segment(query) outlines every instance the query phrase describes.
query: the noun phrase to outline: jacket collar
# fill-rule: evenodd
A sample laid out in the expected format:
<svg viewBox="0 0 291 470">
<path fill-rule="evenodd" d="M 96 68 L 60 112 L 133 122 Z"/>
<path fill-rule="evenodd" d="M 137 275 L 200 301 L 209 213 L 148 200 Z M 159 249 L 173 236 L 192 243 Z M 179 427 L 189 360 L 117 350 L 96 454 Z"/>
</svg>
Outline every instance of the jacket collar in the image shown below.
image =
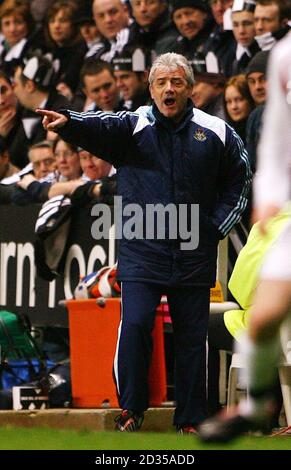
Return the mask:
<svg viewBox="0 0 291 470">
<path fill-rule="evenodd" d="M 178 123 L 164 116 L 159 110 L 155 103 L 153 103 L 152 108 L 153 114 L 157 122 L 161 125 L 169 130 L 176 132 L 178 132 L 182 129 L 190 122 L 193 117 L 193 102 L 189 99 L 186 106 L 185 111 L 181 119 Z"/>
</svg>

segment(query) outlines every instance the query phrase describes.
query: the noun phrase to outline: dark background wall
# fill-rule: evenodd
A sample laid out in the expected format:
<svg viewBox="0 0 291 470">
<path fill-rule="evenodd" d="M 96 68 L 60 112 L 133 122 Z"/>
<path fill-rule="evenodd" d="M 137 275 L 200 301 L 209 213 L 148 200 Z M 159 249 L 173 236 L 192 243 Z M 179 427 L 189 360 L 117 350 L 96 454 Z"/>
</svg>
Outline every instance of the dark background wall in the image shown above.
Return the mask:
<svg viewBox="0 0 291 470">
<path fill-rule="evenodd" d="M 19 207 L 11 205 L 0 206 L 0 308 L 16 312 L 22 312 L 28 315 L 33 325 L 38 326 L 48 325 L 61 326 L 68 326 L 66 308 L 59 306 L 60 301 L 71 298 L 81 275 L 88 274 L 96 270 L 99 265 L 114 264 L 116 256 L 116 248 L 114 240 L 94 240 L 91 235 L 91 226 L 95 219 L 91 214 L 91 209 L 88 207 L 76 212 L 72 219 L 64 274 L 50 283 L 41 279 L 36 275 L 34 263 L 34 228 L 36 219 L 41 206 L 36 206 Z"/>
</svg>

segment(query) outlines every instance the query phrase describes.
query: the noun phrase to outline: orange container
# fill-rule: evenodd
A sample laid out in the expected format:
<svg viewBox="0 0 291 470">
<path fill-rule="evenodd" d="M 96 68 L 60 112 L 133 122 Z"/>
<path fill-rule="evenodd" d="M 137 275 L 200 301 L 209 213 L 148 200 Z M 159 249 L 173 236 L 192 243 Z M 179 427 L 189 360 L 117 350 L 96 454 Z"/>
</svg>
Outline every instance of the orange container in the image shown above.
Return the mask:
<svg viewBox="0 0 291 470">
<path fill-rule="evenodd" d="M 71 369 L 73 406 L 82 408 L 119 407 L 118 403 L 112 370 L 117 338 L 118 327 L 120 320 L 120 298 L 115 299 L 106 299 L 104 308 L 96 304 L 96 299 L 84 300 L 73 300 L 66 302 L 69 314 Z M 149 373 L 149 390 L 150 406 L 160 406 L 162 402 L 166 400 L 166 372 L 164 348 L 163 319 L 162 311 L 158 311 L 153 336 L 153 350 L 152 361 Z"/>
</svg>

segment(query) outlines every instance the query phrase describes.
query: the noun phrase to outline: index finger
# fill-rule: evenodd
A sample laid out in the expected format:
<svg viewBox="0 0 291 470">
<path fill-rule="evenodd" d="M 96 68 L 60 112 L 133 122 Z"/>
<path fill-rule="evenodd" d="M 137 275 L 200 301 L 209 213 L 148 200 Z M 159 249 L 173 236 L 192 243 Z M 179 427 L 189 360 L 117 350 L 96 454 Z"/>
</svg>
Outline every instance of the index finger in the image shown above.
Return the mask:
<svg viewBox="0 0 291 470">
<path fill-rule="evenodd" d="M 55 117 L 59 114 L 54 111 L 43 109 L 36 108 L 35 111 L 38 114 L 43 115 L 41 116 Z"/>
</svg>

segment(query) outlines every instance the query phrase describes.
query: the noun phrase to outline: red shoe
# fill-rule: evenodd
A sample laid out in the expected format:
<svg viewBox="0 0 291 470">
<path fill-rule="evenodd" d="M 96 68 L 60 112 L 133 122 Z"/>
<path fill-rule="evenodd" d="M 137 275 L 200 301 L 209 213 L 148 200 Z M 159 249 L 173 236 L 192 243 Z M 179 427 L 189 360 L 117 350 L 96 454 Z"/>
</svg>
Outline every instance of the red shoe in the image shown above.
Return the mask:
<svg viewBox="0 0 291 470">
<path fill-rule="evenodd" d="M 139 414 L 130 410 L 123 410 L 122 413 L 117 416 L 114 421 L 116 422 L 115 429 L 116 431 L 125 432 L 134 432 L 140 429 L 143 421 L 144 417 L 143 413 Z"/>
<path fill-rule="evenodd" d="M 196 428 L 192 425 L 187 425 L 189 426 L 177 426 L 177 433 L 180 434 L 197 434 L 197 432 Z"/>
</svg>

